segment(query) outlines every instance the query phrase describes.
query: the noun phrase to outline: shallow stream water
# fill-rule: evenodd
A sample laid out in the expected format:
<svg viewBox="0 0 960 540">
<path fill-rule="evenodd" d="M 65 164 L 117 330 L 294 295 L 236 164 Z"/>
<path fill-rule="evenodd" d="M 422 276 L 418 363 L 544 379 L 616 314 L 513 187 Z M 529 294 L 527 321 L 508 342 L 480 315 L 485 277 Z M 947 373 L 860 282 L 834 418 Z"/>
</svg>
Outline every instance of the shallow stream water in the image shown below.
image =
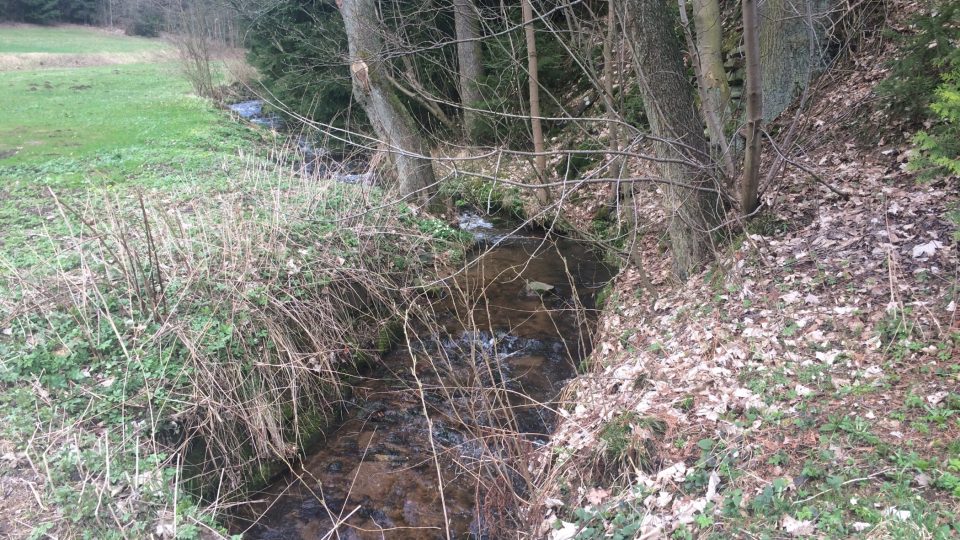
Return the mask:
<svg viewBox="0 0 960 540">
<path fill-rule="evenodd" d="M 437 325 L 386 355 L 380 368 L 357 386 L 341 423 L 308 452 L 300 468 L 272 485 L 261 497 L 271 502 L 263 517 L 243 537 L 263 539 L 379 538 L 398 539 L 445 538 L 445 518 L 452 538 L 487 537 L 477 497 L 483 493 L 470 467 L 488 455 L 477 434 L 510 428 L 534 446 L 549 433 L 554 419 L 544 403 L 550 403 L 590 349 L 589 334 L 595 319 L 594 296 L 611 275 L 597 254 L 580 243 L 514 234 L 476 216 L 462 216 L 461 226 L 475 235 L 480 246 L 470 267 L 454 278 L 447 294 L 432 303 Z M 482 405 L 492 387 L 500 389 L 510 420 Z M 532 292 L 530 282 L 545 284 L 552 290 Z M 442 498 L 438 477 L 443 479 Z"/>
<path fill-rule="evenodd" d="M 377 180 L 374 173 L 368 170 L 368 163 L 363 159 L 334 155 L 323 146 L 321 141 L 309 136 L 310 130 L 297 129 L 298 123 L 289 124 L 277 113 L 264 111 L 265 102 L 261 98 L 229 104 L 228 108 L 241 118 L 253 124 L 286 134 L 289 138 L 291 152 L 287 157 L 299 175 L 314 178 L 324 178 L 350 184 L 372 185 Z"/>
</svg>

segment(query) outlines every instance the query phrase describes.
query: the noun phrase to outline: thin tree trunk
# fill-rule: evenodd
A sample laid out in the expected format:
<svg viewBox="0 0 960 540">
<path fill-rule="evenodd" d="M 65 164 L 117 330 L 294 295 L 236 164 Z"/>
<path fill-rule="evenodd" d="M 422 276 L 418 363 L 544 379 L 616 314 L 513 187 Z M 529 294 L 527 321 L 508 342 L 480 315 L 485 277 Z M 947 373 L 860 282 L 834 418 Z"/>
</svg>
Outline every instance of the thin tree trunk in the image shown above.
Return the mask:
<svg viewBox="0 0 960 540">
<path fill-rule="evenodd" d="M 757 0 L 742 0 L 742 7 L 746 64 L 746 127 L 745 132 L 746 144 L 742 184 L 740 188 L 740 204 L 743 215 L 750 215 L 759 205 L 758 197 L 760 156 L 760 132 L 763 119 L 763 100 L 761 80 L 760 41 L 758 31 L 758 17 Z"/>
<path fill-rule="evenodd" d="M 718 149 L 724 170 L 728 177 L 732 177 L 735 171 L 725 133 L 725 128 L 731 117 L 730 104 L 730 91 L 722 53 L 722 27 L 718 0 L 692 0 L 697 51 L 702 80 L 701 96 L 708 121 L 708 131 L 713 147 Z"/>
<path fill-rule="evenodd" d="M 615 76 L 613 56 L 612 51 L 617 27 L 615 0 L 608 0 L 607 33 L 602 45 L 603 67 L 603 97 L 607 115 L 610 120 L 608 124 L 609 138 L 609 147 L 614 152 L 614 156 L 610 163 L 608 170 L 608 176 L 620 179 L 625 161 L 619 153 L 622 148 L 619 121 L 619 114 L 614 102 L 613 80 Z M 612 202 L 616 202 L 618 195 L 619 188 L 615 185 L 611 193 Z"/>
<path fill-rule="evenodd" d="M 457 42 L 460 100 L 463 107 L 463 117 L 465 133 L 467 140 L 471 139 L 477 126 L 478 118 L 477 113 L 473 109 L 482 99 L 479 83 L 483 75 L 482 50 L 480 39 L 480 28 L 478 14 L 473 0 L 454 0 L 455 30 Z"/>
<path fill-rule="evenodd" d="M 382 57 L 383 47 L 377 20 L 375 0 L 342 0 L 339 4 L 347 35 L 354 96 L 364 109 L 381 141 L 386 144 L 396 166 L 401 196 L 411 196 L 420 202 L 425 202 L 435 183 L 434 173 L 424 145 L 411 116 L 394 92 Z"/>
<path fill-rule="evenodd" d="M 538 63 L 531 0 L 521 0 L 522 8 L 522 17 L 525 30 L 529 78 L 529 103 L 534 149 L 536 154 L 535 161 L 536 172 L 539 179 L 543 182 L 546 169 L 546 158 L 541 121 L 538 74 Z M 549 196 L 546 188 L 542 188 L 537 191 L 538 200 L 542 203 L 547 203 Z"/>
<path fill-rule="evenodd" d="M 726 110 L 729 105 L 730 91 L 723 63 L 722 48 L 722 28 L 718 0 L 692 0 L 694 20 L 696 32 L 699 57 L 705 79 L 713 99 L 721 113 L 720 120 L 726 120 L 730 113 Z"/>
<path fill-rule="evenodd" d="M 694 90 L 686 76 L 680 47 L 676 36 L 674 12 L 667 0 L 629 0 L 632 11 L 624 20 L 631 21 L 631 40 L 643 102 L 653 135 L 658 139 L 655 145 L 656 156 L 664 160 L 659 163 L 660 174 L 669 182 L 663 189 L 663 203 L 668 222 L 668 233 L 672 250 L 674 274 L 680 279 L 685 279 L 699 270 L 712 254 L 711 232 L 719 221 L 723 208 L 715 180 L 709 173 L 709 152 L 694 100 Z"/>
<path fill-rule="evenodd" d="M 701 110 L 705 121 L 712 148 L 723 167 L 724 172 L 728 178 L 732 178 L 734 171 L 732 156 L 730 155 L 724 134 L 724 124 L 720 118 L 719 103 L 712 92 L 705 76 L 705 68 L 702 61 L 700 47 L 693 37 L 686 11 L 686 0 L 679 0 L 679 12 L 683 29 L 689 52 L 693 60 L 693 67 L 702 106 Z"/>
</svg>

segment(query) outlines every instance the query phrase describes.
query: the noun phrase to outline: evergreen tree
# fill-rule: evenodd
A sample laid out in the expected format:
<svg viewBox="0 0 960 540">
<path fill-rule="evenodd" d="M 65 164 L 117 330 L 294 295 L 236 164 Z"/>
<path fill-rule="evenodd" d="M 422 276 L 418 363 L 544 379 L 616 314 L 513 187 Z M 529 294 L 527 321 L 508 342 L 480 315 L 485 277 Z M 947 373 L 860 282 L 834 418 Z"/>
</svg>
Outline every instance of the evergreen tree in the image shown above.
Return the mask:
<svg viewBox="0 0 960 540">
<path fill-rule="evenodd" d="M 95 23 L 100 3 L 98 0 L 60 0 L 59 5 L 60 21 L 82 24 L 90 24 Z"/>
<path fill-rule="evenodd" d="M 17 0 L 18 4 L 17 10 L 23 22 L 46 25 L 58 23 L 61 15 L 60 8 L 60 0 Z"/>
</svg>

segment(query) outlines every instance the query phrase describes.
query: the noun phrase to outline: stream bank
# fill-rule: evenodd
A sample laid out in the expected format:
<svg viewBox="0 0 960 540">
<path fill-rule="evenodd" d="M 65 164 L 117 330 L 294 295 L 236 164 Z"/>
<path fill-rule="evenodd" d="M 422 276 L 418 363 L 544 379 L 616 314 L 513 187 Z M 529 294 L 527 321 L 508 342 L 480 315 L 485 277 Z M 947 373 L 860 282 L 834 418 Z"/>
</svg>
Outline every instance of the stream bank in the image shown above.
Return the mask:
<svg viewBox="0 0 960 540">
<path fill-rule="evenodd" d="M 554 425 L 554 415 L 549 405 L 591 349 L 591 335 L 596 318 L 595 295 L 613 274 L 600 255 L 581 243 L 535 235 L 518 234 L 478 216 L 463 216 L 460 226 L 472 232 L 478 244 L 471 263 L 444 284 L 440 298 L 420 299 L 430 303 L 431 317 L 408 323 L 406 339 L 383 358 L 380 366 L 354 387 L 341 424 L 310 450 L 298 469 L 276 482 L 257 497 L 271 501 L 259 509 L 263 517 L 244 533 L 246 538 L 319 538 L 335 530 L 340 538 L 443 538 L 445 520 L 453 537 L 485 535 L 492 525 L 483 507 L 486 488 L 480 475 L 483 461 L 506 457 L 493 436 L 505 435 L 532 448 L 543 443 Z M 518 475 L 513 489 L 524 489 Z"/>
</svg>

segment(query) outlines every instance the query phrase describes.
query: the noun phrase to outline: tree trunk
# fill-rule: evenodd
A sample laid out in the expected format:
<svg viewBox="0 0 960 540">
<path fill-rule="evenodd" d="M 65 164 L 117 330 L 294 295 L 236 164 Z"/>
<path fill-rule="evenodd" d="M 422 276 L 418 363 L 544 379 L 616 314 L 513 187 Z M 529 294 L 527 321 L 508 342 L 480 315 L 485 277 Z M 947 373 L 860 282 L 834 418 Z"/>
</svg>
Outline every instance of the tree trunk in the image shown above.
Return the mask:
<svg viewBox="0 0 960 540">
<path fill-rule="evenodd" d="M 666 0 L 630 0 L 628 5 L 632 11 L 625 20 L 631 22 L 632 45 L 643 102 L 653 135 L 658 138 L 655 147 L 657 157 L 664 160 L 659 163 L 659 168 L 666 183 L 663 188 L 663 202 L 668 221 L 668 232 L 672 249 L 674 274 L 680 279 L 685 279 L 699 270 L 712 254 L 711 232 L 718 222 L 723 209 L 715 181 L 708 171 L 709 153 L 702 126 L 694 101 L 694 90 L 686 77 L 681 51 L 675 31 L 674 9 Z"/>
<path fill-rule="evenodd" d="M 617 22 L 615 0 L 608 0 L 607 31 L 602 47 L 603 67 L 603 98 L 607 115 L 610 120 L 608 124 L 609 138 L 609 147 L 614 153 L 608 168 L 608 177 L 621 179 L 625 161 L 619 153 L 625 145 L 621 144 L 621 132 L 619 124 L 619 115 L 614 100 L 614 86 L 613 82 L 616 75 L 612 52 L 616 35 Z M 619 187 L 615 185 L 611 192 L 611 198 L 613 203 L 617 201 Z"/>
<path fill-rule="evenodd" d="M 538 63 L 531 0 L 521 0 L 522 8 L 522 17 L 525 30 L 529 78 L 529 102 L 532 132 L 534 145 L 536 173 L 542 183 L 546 168 L 546 159 L 541 121 L 538 74 Z M 538 200 L 542 203 L 546 203 L 549 197 L 546 187 L 537 191 Z"/>
<path fill-rule="evenodd" d="M 761 80 L 760 43 L 758 32 L 758 17 L 757 0 L 742 0 L 743 31 L 746 62 L 746 120 L 745 135 L 746 143 L 742 184 L 740 188 L 740 198 L 741 212 L 745 215 L 752 214 L 759 204 L 758 198 L 760 153 L 760 131 L 763 118 L 763 98 Z"/>
<path fill-rule="evenodd" d="M 718 0 L 692 0 L 698 62 L 701 73 L 701 93 L 711 144 L 720 152 L 720 159 L 726 174 L 731 178 L 734 173 L 733 158 L 730 153 L 725 134 L 725 128 L 731 117 L 730 104 L 730 92 L 722 52 L 722 27 Z"/>
<path fill-rule="evenodd" d="M 482 49 L 480 41 L 480 28 L 478 14 L 473 0 L 454 0 L 455 30 L 457 42 L 460 100 L 463 107 L 463 119 L 466 138 L 470 140 L 475 132 L 478 119 L 476 111 L 472 110 L 482 99 L 479 83 L 483 75 L 482 54 Z"/>
<path fill-rule="evenodd" d="M 809 83 L 814 69 L 821 63 L 814 43 L 817 38 L 814 29 L 809 27 L 814 22 L 808 16 L 816 5 L 827 3 L 816 0 L 765 0 L 759 8 L 760 63 L 762 75 L 763 119 L 768 122 L 780 115 Z"/>
<path fill-rule="evenodd" d="M 363 107 L 379 138 L 386 146 L 396 166 L 401 195 L 422 203 L 426 201 L 435 183 L 432 165 L 410 114 L 400 101 L 389 80 L 388 68 L 382 56 L 383 46 L 376 16 L 376 0 L 342 0 L 339 4 L 347 36 L 354 97 Z"/>
</svg>

